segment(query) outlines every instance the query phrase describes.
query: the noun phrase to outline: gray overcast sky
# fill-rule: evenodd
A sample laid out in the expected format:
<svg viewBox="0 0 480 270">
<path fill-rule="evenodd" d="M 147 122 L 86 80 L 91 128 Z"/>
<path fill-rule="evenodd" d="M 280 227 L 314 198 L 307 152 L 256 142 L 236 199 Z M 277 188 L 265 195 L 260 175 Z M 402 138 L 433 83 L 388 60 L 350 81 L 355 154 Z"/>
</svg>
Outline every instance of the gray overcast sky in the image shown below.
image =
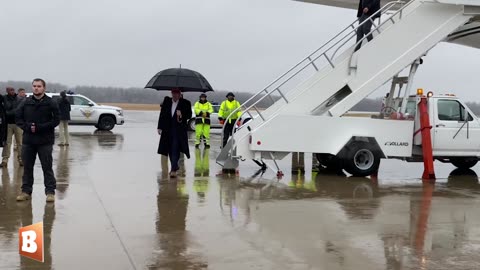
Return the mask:
<svg viewBox="0 0 480 270">
<path fill-rule="evenodd" d="M 0 27 L 3 40 L 0 52 L 0 80 L 30 80 L 36 76 L 71 86 L 82 85 L 143 87 L 157 71 L 178 65 L 197 70 L 206 76 L 215 89 L 253 92 L 264 86 L 355 19 L 355 11 L 285 0 L 107 0 L 88 0 L 76 1 L 54 0 L 24 0 L 20 1 L 3 1 L 0 5 Z M 417 78 L 417 86 L 442 92 L 453 90 L 464 98 L 474 101 L 480 101 L 478 66 L 480 62 L 480 50 L 442 43 L 430 53 Z"/>
</svg>

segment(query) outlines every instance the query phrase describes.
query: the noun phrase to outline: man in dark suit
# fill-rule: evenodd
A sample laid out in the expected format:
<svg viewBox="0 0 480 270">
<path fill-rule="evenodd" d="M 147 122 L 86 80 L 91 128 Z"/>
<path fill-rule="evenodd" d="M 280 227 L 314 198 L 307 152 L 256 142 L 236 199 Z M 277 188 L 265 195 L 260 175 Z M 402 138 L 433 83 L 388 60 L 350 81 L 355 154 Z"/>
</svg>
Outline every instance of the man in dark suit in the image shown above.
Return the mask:
<svg viewBox="0 0 480 270">
<path fill-rule="evenodd" d="M 365 21 L 366 22 L 357 29 L 357 38 L 356 42 L 359 42 L 365 35 L 369 35 L 367 37 L 367 41 L 371 41 L 373 37 L 370 33 L 372 27 L 372 23 L 375 19 L 380 17 L 380 12 L 376 12 L 380 10 L 380 0 L 360 0 L 357 14 L 357 18 L 359 18 L 359 24 L 361 24 Z M 359 50 L 361 47 L 361 42 L 356 46 L 355 51 Z M 376 15 L 370 19 L 368 18 L 374 14 Z"/>
<path fill-rule="evenodd" d="M 192 118 L 192 110 L 190 101 L 182 98 L 180 89 L 179 88 L 171 90 L 172 98 L 166 96 L 161 106 L 161 110 L 158 122 L 158 132 L 161 136 L 158 150 L 158 154 L 170 157 L 171 167 L 170 177 L 175 178 L 179 169 L 178 163 L 180 158 L 180 153 L 184 153 L 190 159 L 188 140 L 188 127 L 187 123 Z"/>
<path fill-rule="evenodd" d="M 17 196 L 17 201 L 23 201 L 30 200 L 33 189 L 34 179 L 34 167 L 37 154 L 41 162 L 44 178 L 46 202 L 55 202 L 56 181 L 52 166 L 53 161 L 52 154 L 55 138 L 54 129 L 60 124 L 58 104 L 45 94 L 46 88 L 46 84 L 43 79 L 37 78 L 32 81 L 33 96 L 25 99 L 18 107 L 16 111 L 16 124 L 24 131 L 22 153 L 22 159 L 24 163 L 24 171 L 22 189 L 22 193 Z"/>
</svg>

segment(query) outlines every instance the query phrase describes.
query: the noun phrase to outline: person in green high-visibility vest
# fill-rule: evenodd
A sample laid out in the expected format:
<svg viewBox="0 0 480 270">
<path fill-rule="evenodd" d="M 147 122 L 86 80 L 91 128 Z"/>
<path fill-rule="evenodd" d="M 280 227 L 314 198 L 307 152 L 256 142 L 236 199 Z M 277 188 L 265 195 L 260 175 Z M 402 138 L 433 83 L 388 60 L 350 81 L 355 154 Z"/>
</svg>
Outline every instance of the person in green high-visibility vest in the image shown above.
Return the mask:
<svg viewBox="0 0 480 270">
<path fill-rule="evenodd" d="M 207 101 L 207 95 L 203 93 L 199 96 L 199 101 L 196 102 L 194 106 L 194 110 L 196 117 L 195 122 L 196 126 L 195 130 L 196 134 L 195 141 L 195 147 L 198 148 L 200 144 L 201 137 L 203 136 L 205 139 L 205 147 L 208 148 L 210 147 L 210 116 L 213 112 L 213 108 L 211 103 Z"/>
<path fill-rule="evenodd" d="M 241 107 L 240 103 L 235 99 L 235 95 L 230 91 L 227 95 L 227 100 L 222 102 L 219 110 L 218 117 L 220 123 L 225 125 L 223 137 L 223 142 L 222 146 L 224 147 L 227 143 L 229 138 L 232 134 L 234 128 L 237 121 L 241 121 L 241 116 L 242 112 L 239 109 L 227 122 L 227 117 L 235 110 Z"/>
</svg>

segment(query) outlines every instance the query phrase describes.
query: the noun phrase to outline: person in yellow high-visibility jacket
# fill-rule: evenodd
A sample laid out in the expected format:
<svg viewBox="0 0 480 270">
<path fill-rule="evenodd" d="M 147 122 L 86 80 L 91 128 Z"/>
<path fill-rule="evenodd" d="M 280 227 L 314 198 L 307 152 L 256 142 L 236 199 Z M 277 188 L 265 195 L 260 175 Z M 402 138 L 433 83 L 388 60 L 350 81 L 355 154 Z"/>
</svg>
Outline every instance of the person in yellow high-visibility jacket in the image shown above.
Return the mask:
<svg viewBox="0 0 480 270">
<path fill-rule="evenodd" d="M 240 103 L 235 99 L 235 95 L 230 91 L 227 95 L 227 100 L 222 102 L 218 114 L 218 118 L 221 124 L 225 125 L 223 137 L 223 142 L 222 146 L 224 147 L 226 145 L 229 138 L 232 134 L 234 128 L 237 121 L 241 121 L 241 114 L 242 114 L 241 110 L 238 110 L 235 115 L 234 115 L 225 123 L 229 115 L 236 109 L 241 107 Z"/>
<path fill-rule="evenodd" d="M 203 93 L 200 96 L 199 101 L 196 102 L 194 106 L 194 110 L 196 117 L 195 121 L 196 127 L 195 147 L 199 147 L 202 135 L 205 139 L 205 146 L 206 148 L 210 147 L 210 116 L 213 112 L 213 108 L 211 103 L 207 101 L 207 95 Z"/>
</svg>

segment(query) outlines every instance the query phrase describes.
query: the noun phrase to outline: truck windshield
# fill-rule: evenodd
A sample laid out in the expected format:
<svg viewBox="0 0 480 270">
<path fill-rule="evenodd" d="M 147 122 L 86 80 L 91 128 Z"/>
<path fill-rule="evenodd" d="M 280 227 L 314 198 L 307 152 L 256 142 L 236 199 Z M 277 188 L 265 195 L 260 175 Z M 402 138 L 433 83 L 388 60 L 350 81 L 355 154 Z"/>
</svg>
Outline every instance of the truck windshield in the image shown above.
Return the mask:
<svg viewBox="0 0 480 270">
<path fill-rule="evenodd" d="M 416 112 L 416 101 L 414 100 L 410 100 L 407 102 L 406 109 L 405 113 L 411 115 L 411 116 L 415 116 Z"/>
<path fill-rule="evenodd" d="M 438 119 L 444 121 L 465 121 L 466 115 L 466 111 L 463 105 L 459 102 L 455 100 L 444 100 L 440 99 L 439 101 L 438 99 Z M 468 121 L 472 121 L 473 117 L 469 114 Z"/>
</svg>

